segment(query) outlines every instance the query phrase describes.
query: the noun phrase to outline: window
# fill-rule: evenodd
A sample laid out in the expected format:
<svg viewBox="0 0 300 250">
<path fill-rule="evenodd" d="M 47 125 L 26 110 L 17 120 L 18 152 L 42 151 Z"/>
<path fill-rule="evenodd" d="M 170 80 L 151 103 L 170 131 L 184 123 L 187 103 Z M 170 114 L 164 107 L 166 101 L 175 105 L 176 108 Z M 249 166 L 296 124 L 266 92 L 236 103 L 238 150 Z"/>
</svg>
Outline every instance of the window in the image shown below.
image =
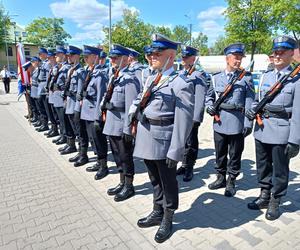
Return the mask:
<svg viewBox="0 0 300 250">
<path fill-rule="evenodd" d="M 8 51 L 8 56 L 13 56 L 13 52 L 12 47 L 8 46 L 10 47 L 7 47 L 6 55 L 7 57 L 7 53 Z"/>
<path fill-rule="evenodd" d="M 24 49 L 25 56 L 30 56 L 30 48 L 26 47 Z"/>
</svg>

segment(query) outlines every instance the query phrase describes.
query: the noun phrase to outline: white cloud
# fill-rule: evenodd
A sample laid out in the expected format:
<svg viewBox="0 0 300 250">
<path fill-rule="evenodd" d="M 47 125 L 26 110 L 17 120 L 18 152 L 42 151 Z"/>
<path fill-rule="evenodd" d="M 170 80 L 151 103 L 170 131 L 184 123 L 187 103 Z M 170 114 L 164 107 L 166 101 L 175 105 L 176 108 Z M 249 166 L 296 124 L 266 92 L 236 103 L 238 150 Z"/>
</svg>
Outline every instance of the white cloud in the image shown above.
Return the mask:
<svg viewBox="0 0 300 250">
<path fill-rule="evenodd" d="M 199 13 L 197 17 L 197 18 L 201 20 L 204 19 L 204 20 L 208 19 L 213 20 L 218 19 L 222 19 L 223 17 L 223 15 L 222 15 L 226 9 L 226 7 L 220 6 L 215 6 Z"/>
<path fill-rule="evenodd" d="M 197 19 L 199 19 L 198 27 L 199 27 L 201 32 L 208 36 L 208 41 L 210 47 L 220 35 L 224 34 L 224 17 L 222 14 L 226 9 L 226 7 L 222 6 L 215 6 L 203 11 L 202 11 L 198 14 Z"/>
<path fill-rule="evenodd" d="M 54 16 L 70 20 L 74 22 L 79 30 L 80 31 L 74 34 L 73 33 L 71 41 L 84 41 L 88 39 L 102 40 L 104 38 L 104 34 L 101 29 L 105 26 L 108 26 L 109 14 L 109 6 L 104 4 L 99 1 L 95 0 L 71 0 L 63 2 L 55 2 L 49 5 Z M 115 20 L 121 18 L 124 9 L 128 9 L 132 11 L 138 11 L 135 7 L 131 7 L 126 4 L 124 0 L 112 0 L 112 19 Z"/>
</svg>

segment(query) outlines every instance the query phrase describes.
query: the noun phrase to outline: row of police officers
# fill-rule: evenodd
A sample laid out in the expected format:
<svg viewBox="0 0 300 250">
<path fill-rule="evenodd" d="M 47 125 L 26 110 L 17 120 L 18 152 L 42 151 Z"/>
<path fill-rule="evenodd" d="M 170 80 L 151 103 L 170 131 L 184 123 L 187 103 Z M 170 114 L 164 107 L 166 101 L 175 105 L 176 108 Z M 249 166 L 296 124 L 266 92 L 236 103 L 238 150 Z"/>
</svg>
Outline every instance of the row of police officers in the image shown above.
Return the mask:
<svg viewBox="0 0 300 250">
<path fill-rule="evenodd" d="M 154 240 L 159 243 L 164 242 L 172 233 L 172 224 L 174 212 L 179 207 L 177 175 L 183 175 L 183 181 L 191 181 L 193 177 L 193 170 L 198 154 L 198 131 L 203 119 L 205 109 L 213 118 L 214 139 L 216 156 L 216 180 L 208 185 L 209 189 L 225 188 L 224 195 L 230 197 L 234 196 L 236 192 L 235 181 L 241 170 L 241 160 L 245 138 L 252 133 L 253 121 L 256 117 L 255 108 L 273 85 L 292 70 L 293 53 L 297 45 L 295 40 L 287 36 L 279 37 L 273 40 L 274 69 L 265 72 L 260 81 L 258 93 L 255 95 L 251 72 L 241 69 L 242 60 L 245 55 L 245 46 L 241 43 L 231 44 L 224 49 L 226 57 L 226 68 L 211 77 L 199 67 L 199 50 L 190 46 L 181 46 L 183 70 L 176 72 L 173 67 L 177 51 L 180 44 L 160 34 L 153 34 L 151 45 L 144 48 L 145 57 L 148 62 L 146 67 L 138 62 L 139 52 L 115 43 L 109 53 L 111 68 L 106 67 L 106 54 L 99 48 L 85 45 L 83 50 L 74 46 L 65 47 L 59 46 L 53 51 L 40 48 L 39 57 L 34 57 L 22 67 L 31 72 L 30 101 L 32 113 L 31 122 L 40 132 L 45 131 L 47 137 L 59 136 L 52 141 L 58 145 L 66 144 L 58 150 L 62 155 L 79 152 L 68 160 L 76 167 L 86 164 L 89 160 L 87 153 L 89 142 L 97 158 L 96 164 L 86 168 L 86 171 L 96 171 L 95 179 L 102 179 L 110 173 L 107 166 L 108 140 L 120 177 L 119 182 L 107 191 L 117 202 L 126 200 L 135 194 L 133 182 L 135 173 L 133 157 L 143 158 L 153 189 L 153 208 L 150 214 L 138 220 L 137 225 L 142 228 L 160 225 Z M 269 221 L 276 219 L 280 216 L 279 206 L 281 197 L 287 193 L 290 158 L 298 155 L 300 142 L 300 74 L 289 78 L 279 93 L 271 99 L 260 114 L 263 121 L 263 127 L 255 123 L 254 131 L 256 154 L 257 177 L 261 192 L 258 198 L 248 204 L 248 208 L 256 210 L 267 208 L 266 217 Z M 80 54 L 83 54 L 85 63 L 84 68 L 80 63 Z M 177 164 L 181 161 L 181 165 L 177 170 Z"/>
</svg>

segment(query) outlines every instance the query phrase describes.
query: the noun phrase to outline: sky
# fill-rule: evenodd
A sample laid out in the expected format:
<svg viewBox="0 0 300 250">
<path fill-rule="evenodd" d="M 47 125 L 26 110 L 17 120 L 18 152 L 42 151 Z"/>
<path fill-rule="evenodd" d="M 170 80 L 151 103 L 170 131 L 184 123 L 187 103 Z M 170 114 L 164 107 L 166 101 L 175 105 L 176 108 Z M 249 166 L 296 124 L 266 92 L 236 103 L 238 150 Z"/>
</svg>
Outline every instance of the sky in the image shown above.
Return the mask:
<svg viewBox="0 0 300 250">
<path fill-rule="evenodd" d="M 31 0 L 2 0 L 2 4 L 7 12 L 17 24 L 24 27 L 38 17 L 56 17 L 63 18 L 65 22 L 64 29 L 73 37 L 67 42 L 71 44 L 80 46 L 84 44 L 94 45 L 100 43 L 104 36 L 102 28 L 109 25 L 109 0 Z M 184 25 L 188 27 L 191 22 L 192 26 L 192 33 L 195 37 L 200 31 L 208 36 L 208 44 L 212 45 L 218 36 L 224 34 L 224 25 L 225 21 L 222 14 L 226 7 L 226 0 L 186 0 L 182 1 L 160 0 L 112 0 L 112 24 L 122 18 L 123 9 L 128 9 L 138 11 L 141 19 L 145 22 L 154 25 L 163 25 L 172 28 L 177 25 Z"/>
</svg>

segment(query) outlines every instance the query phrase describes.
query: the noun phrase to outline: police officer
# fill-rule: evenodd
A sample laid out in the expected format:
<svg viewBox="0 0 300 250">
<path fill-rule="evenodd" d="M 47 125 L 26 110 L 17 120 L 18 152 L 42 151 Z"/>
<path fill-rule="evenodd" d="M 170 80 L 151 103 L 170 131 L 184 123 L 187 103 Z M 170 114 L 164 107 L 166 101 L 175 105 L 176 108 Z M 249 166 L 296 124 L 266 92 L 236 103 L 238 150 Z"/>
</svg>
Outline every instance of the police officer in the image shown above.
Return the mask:
<svg viewBox="0 0 300 250">
<path fill-rule="evenodd" d="M 108 76 L 103 70 L 101 66 L 97 63 L 99 60 L 99 56 L 101 52 L 101 49 L 90 46 L 85 45 L 83 53 L 86 61 L 89 66 L 89 72 L 84 85 L 82 95 L 83 100 L 82 101 L 81 119 L 86 122 L 86 127 L 88 135 L 91 140 L 94 150 L 97 156 L 97 161 L 95 165 L 85 168 L 89 172 L 98 171 L 96 175 L 95 174 L 95 179 L 101 179 L 105 177 L 108 173 L 107 160 L 107 153 L 108 149 L 106 136 L 102 133 L 103 131 L 104 123 L 101 118 L 100 103 L 106 91 L 106 87 L 108 80 Z"/>
<path fill-rule="evenodd" d="M 134 171 L 133 152 L 134 146 L 130 128 L 128 126 L 128 114 L 129 108 L 133 101 L 137 96 L 140 90 L 140 85 L 138 80 L 128 69 L 128 58 L 131 52 L 128 48 L 117 44 L 113 45 L 109 55 L 111 60 L 112 67 L 115 69 L 120 69 L 119 74 L 113 84 L 113 90 L 111 98 L 109 102 L 105 104 L 104 101 L 101 105 L 101 110 L 107 110 L 106 119 L 103 131 L 104 134 L 108 135 L 113 155 L 120 174 L 120 183 L 115 187 L 108 189 L 108 195 L 114 195 L 114 201 L 123 201 L 133 196 L 135 192 L 133 185 Z"/>
<path fill-rule="evenodd" d="M 56 46 L 56 51 L 55 55 L 57 66 L 57 75 L 55 75 L 52 83 L 53 85 L 53 105 L 58 116 L 59 121 L 60 135 L 58 138 L 53 140 L 55 144 L 59 145 L 63 144 L 67 142 L 67 137 L 71 138 L 74 134 L 71 126 L 65 111 L 63 93 L 65 89 L 65 86 L 67 78 L 67 74 L 71 66 L 68 63 L 66 54 L 67 50 L 62 46 Z"/>
<path fill-rule="evenodd" d="M 300 73 L 293 78 L 288 80 L 288 82 L 274 99 L 265 106 L 262 116 L 263 126 L 259 126 L 256 122 L 254 132 L 256 152 L 256 159 L 258 183 L 261 190 L 260 196 L 248 204 L 248 208 L 256 210 L 260 209 L 267 208 L 265 216 L 267 220 L 276 220 L 280 215 L 279 206 L 281 198 L 287 193 L 289 174 L 289 162 L 290 158 L 294 157 L 299 153 L 300 137 Z M 298 47 L 296 42 L 293 38 L 286 36 L 281 36 L 274 39 L 273 43 L 274 61 L 274 69 L 267 71 L 262 75 L 256 100 L 253 106 L 255 106 L 281 77 L 291 72 L 292 68 L 290 63 L 293 61 L 294 49 Z M 245 115 L 251 119 L 255 119 L 254 111 L 251 108 Z"/>
<path fill-rule="evenodd" d="M 108 78 L 109 69 L 108 65 L 106 63 L 107 53 L 103 51 L 100 52 L 99 61 L 99 65 L 97 67 L 104 72 L 107 76 Z"/>
<path fill-rule="evenodd" d="M 224 92 L 225 87 L 235 75 L 232 74 L 237 74 L 243 58 L 245 54 L 244 44 L 240 43 L 234 43 L 236 44 L 231 44 L 224 49 L 224 52 L 226 56 L 226 69 L 212 76 L 212 88 L 208 91 L 207 102 L 208 107 L 207 112 L 212 116 L 219 115 L 220 119 L 218 122 L 215 118 L 213 124 L 216 156 L 216 162 L 217 180 L 207 186 L 210 189 L 217 189 L 226 187 L 224 195 L 228 197 L 234 196 L 236 192 L 235 185 L 235 178 L 239 175 L 241 166 L 241 157 L 244 147 L 244 138 L 250 134 L 252 130 L 252 122 L 245 118 L 244 111 L 250 108 L 254 98 L 254 91 L 251 73 L 247 73 L 242 79 L 234 84 L 232 89 L 218 110 L 213 107 L 213 103 L 217 97 Z M 229 175 L 226 182 L 226 172 Z M 229 160 L 226 158 L 229 152 Z"/>
<path fill-rule="evenodd" d="M 31 123 L 34 127 L 38 127 L 42 125 L 40 109 L 40 105 L 39 105 L 37 92 L 38 90 L 38 77 L 40 73 L 40 71 L 39 64 L 41 63 L 41 59 L 39 57 L 35 57 L 35 56 L 30 59 L 33 69 L 29 71 L 31 71 L 31 79 L 30 98 L 32 103 L 32 107 L 34 107 L 37 109 L 34 111 L 33 112 L 37 114 L 35 115 L 37 118 L 36 122 Z"/>
<path fill-rule="evenodd" d="M 80 101 L 76 99 L 76 95 L 81 91 L 86 75 L 85 71 L 80 64 L 80 55 L 82 51 L 81 49 L 75 46 L 70 45 L 67 51 L 69 63 L 72 65 L 68 72 L 68 80 L 67 80 L 64 92 L 64 96 L 66 96 L 66 104 L 65 113 L 67 116 L 70 123 L 72 129 L 69 128 L 70 135 L 68 137 L 67 144 L 68 146 L 63 151 L 59 152 L 64 155 L 65 154 L 76 152 L 75 140 L 76 136 L 80 137 Z M 82 142 L 82 136 L 79 140 L 80 146 Z M 68 159 L 72 162 L 73 159 Z M 75 156 L 75 160 L 77 160 Z"/>
<path fill-rule="evenodd" d="M 195 93 L 195 104 L 193 120 L 193 127 L 191 132 L 188 138 L 185 146 L 185 150 L 184 157 L 182 162 L 182 166 L 177 171 L 177 175 L 183 174 L 183 181 L 187 182 L 193 179 L 193 167 L 196 161 L 198 153 L 198 131 L 200 124 L 203 120 L 204 109 L 205 105 L 205 97 L 207 90 L 206 76 L 204 71 L 200 71 L 196 69 L 200 65 L 194 65 L 196 58 L 199 54 L 199 50 L 193 47 L 189 46 L 182 46 L 182 64 L 184 68 L 180 73 L 188 77 L 188 81 L 194 83 Z M 194 66 L 195 70 L 189 73 L 193 68 Z"/>
<path fill-rule="evenodd" d="M 47 49 L 43 48 L 39 48 L 39 56 L 42 61 L 40 66 L 38 78 L 38 88 L 37 93 L 41 119 L 42 124 L 41 127 L 37 128 L 37 132 L 42 132 L 48 130 L 49 130 L 48 123 L 49 118 L 46 111 L 46 107 L 48 104 L 46 97 L 46 89 L 48 74 L 50 70 L 51 66 L 48 61 L 47 59 L 48 53 Z"/>
<path fill-rule="evenodd" d="M 45 135 L 49 138 L 54 137 L 58 135 L 58 125 L 57 123 L 58 119 L 57 114 L 53 106 L 54 101 L 53 98 L 53 93 L 52 82 L 57 72 L 57 66 L 55 56 L 55 51 L 49 49 L 48 52 L 48 62 L 50 66 L 50 70 L 48 74 L 46 89 L 46 92 L 45 107 L 47 115 L 51 123 L 51 127 L 49 131 L 45 132 Z"/>
<path fill-rule="evenodd" d="M 153 210 L 147 217 L 141 219 L 137 222 L 138 226 L 142 228 L 160 225 L 155 237 L 155 241 L 159 243 L 164 242 L 172 234 L 172 223 L 174 211 L 178 208 L 178 184 L 176 178 L 176 168 L 178 161 L 182 160 L 186 140 L 191 131 L 193 118 L 194 102 L 194 87 L 192 82 L 186 82 L 184 77 L 179 75 L 174 71 L 173 64 L 176 57 L 177 48 L 179 44 L 160 34 L 154 34 L 153 37 L 151 60 L 153 69 L 163 71 L 162 76 L 159 82 L 153 89 L 149 100 L 142 114 L 139 115 L 134 156 L 144 159 L 144 161 L 147 167 L 150 180 L 154 190 L 153 197 L 153 201 L 154 205 Z M 141 95 L 130 108 L 130 117 L 141 100 Z M 157 76 L 157 74 L 148 77 L 144 92 Z"/>
<path fill-rule="evenodd" d="M 148 65 L 148 66 L 142 70 L 141 76 L 142 80 L 142 85 L 143 87 L 146 83 L 147 78 L 151 75 L 155 73 L 155 71 L 152 67 L 151 56 L 152 50 L 151 46 L 147 45 L 143 47 L 144 52 L 146 61 L 147 59 Z"/>
<path fill-rule="evenodd" d="M 139 55 L 140 57 L 140 53 L 137 51 L 131 48 L 128 48 L 131 52 L 128 59 L 129 67 L 129 71 L 130 71 L 134 74 L 139 81 L 142 89 L 142 71 L 144 68 L 144 67 L 138 60 Z"/>
</svg>

